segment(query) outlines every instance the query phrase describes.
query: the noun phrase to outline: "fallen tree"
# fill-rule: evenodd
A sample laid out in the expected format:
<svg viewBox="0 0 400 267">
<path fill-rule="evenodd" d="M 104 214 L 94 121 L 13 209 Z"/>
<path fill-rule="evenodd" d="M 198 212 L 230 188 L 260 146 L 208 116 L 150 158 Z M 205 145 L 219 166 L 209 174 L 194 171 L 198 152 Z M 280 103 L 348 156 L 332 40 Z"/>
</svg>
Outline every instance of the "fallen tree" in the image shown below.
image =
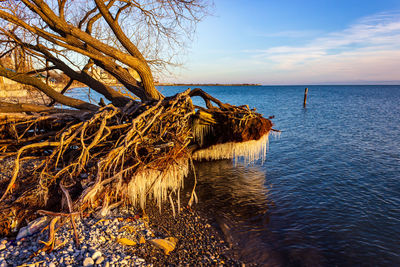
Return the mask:
<svg viewBox="0 0 400 267">
<path fill-rule="evenodd" d="M 221 102 L 200 89 L 188 90 L 174 96 L 164 97 L 154 86 L 151 66 L 159 67 L 169 63 L 160 57 L 146 60 L 139 48 L 140 42 L 135 43 L 128 35 L 139 32 L 133 29 L 124 32 L 120 24 L 128 18 L 143 31 L 150 33 L 150 43 L 154 42 L 155 50 L 146 44 L 143 49 L 150 56 L 160 52 L 158 45 L 165 39 L 176 41 L 176 29 L 196 21 L 202 16 L 204 7 L 199 1 L 161 0 L 152 2 L 101 0 L 75 2 L 64 0 L 53 1 L 33 0 L 0 2 L 0 6 L 3 58 L 11 57 L 14 52 L 34 62 L 20 68 L 8 66 L 3 62 L 0 66 L 0 75 L 20 83 L 26 84 L 43 93 L 52 101 L 48 103 L 32 104 L 0 102 L 0 160 L 12 159 L 14 163 L 13 172 L 7 179 L 0 180 L 0 235 L 7 235 L 41 214 L 56 216 L 71 216 L 88 214 L 94 212 L 104 215 L 110 208 L 123 204 L 140 205 L 143 209 L 148 198 L 154 199 L 161 208 L 162 201 L 179 202 L 179 193 L 185 176 L 189 171 L 193 159 L 214 159 L 244 156 L 249 162 L 264 156 L 267 139 L 272 126 L 271 122 L 246 106 L 234 106 Z M 56 69 L 68 76 L 71 81 L 79 81 L 106 98 L 110 104 L 91 103 L 64 95 L 69 83 L 60 93 L 38 75 Z M 121 83 L 132 95 L 127 96 L 90 74 L 90 68 L 100 68 Z M 192 102 L 192 97 L 202 97 L 206 107 L 195 106 Z M 31 172 L 24 171 L 23 166 L 28 163 L 34 165 Z M 132 74 L 132 69 L 139 73 L 139 82 Z M 54 106 L 55 102 L 64 106 Z"/>
</svg>

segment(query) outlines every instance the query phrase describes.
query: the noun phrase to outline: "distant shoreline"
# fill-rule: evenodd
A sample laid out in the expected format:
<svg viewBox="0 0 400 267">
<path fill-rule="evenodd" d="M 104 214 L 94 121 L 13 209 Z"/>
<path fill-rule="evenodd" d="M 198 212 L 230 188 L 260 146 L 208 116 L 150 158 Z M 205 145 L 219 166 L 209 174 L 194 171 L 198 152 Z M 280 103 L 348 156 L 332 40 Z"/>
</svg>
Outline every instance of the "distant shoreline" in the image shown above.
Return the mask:
<svg viewBox="0 0 400 267">
<path fill-rule="evenodd" d="M 156 86 L 261 86 L 261 84 L 246 83 L 234 84 L 229 84 L 211 83 L 155 83 Z"/>
</svg>

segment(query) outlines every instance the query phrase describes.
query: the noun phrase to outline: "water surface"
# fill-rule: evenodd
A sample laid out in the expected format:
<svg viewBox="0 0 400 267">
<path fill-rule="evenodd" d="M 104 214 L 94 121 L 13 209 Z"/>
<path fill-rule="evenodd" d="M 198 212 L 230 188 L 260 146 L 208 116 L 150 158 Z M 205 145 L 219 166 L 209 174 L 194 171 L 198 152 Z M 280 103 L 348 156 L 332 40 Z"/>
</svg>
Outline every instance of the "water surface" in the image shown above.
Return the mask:
<svg viewBox="0 0 400 267">
<path fill-rule="evenodd" d="M 400 86 L 309 86 L 307 109 L 303 109 L 303 95 L 305 86 L 258 86 L 246 87 L 202 86 L 204 90 L 222 101 L 237 105 L 247 104 L 266 116 L 275 115 L 274 123 L 276 128 L 282 131 L 280 138 L 271 138 L 266 161 L 262 166 L 260 162 L 251 166 L 235 165 L 230 161 L 205 162 L 197 166 L 200 204 L 208 208 L 221 221 L 230 227 L 233 242 L 239 246 L 243 258 L 253 262 L 289 266 L 400 266 Z M 183 91 L 186 87 L 158 87 L 164 95 L 169 95 Z"/>
<path fill-rule="evenodd" d="M 251 260 L 281 265 L 302 266 L 400 266 L 400 104 L 400 86 L 309 86 L 307 109 L 302 108 L 304 86 L 262 86 L 258 87 L 213 87 L 203 88 L 222 101 L 239 105 L 247 104 L 266 116 L 275 115 L 275 128 L 283 130 L 279 139 L 271 138 L 266 163 L 247 167 L 247 175 L 242 175 L 243 168 L 231 167 L 212 172 L 199 172 L 206 178 L 212 175 L 226 181 L 226 190 L 232 192 L 232 173 L 237 173 L 236 178 L 249 181 L 262 174 L 268 200 L 273 203 L 260 220 L 260 214 L 254 212 L 254 216 L 244 213 L 240 218 L 234 213 L 229 215 L 239 243 L 244 248 L 251 248 L 247 256 Z M 247 199 L 255 209 L 260 200 L 251 199 L 237 187 L 235 193 L 239 203 Z M 220 185 L 220 190 L 209 190 L 208 200 L 221 197 L 221 190 L 224 186 Z M 219 209 L 223 214 L 231 207 L 227 204 Z M 210 164 L 227 166 L 225 162 L 215 162 Z M 251 238 L 242 233 L 251 233 Z M 242 203 L 243 208 L 250 203 Z M 265 210 L 262 204 L 259 211 Z M 243 190 L 249 190 L 244 185 Z"/>
</svg>

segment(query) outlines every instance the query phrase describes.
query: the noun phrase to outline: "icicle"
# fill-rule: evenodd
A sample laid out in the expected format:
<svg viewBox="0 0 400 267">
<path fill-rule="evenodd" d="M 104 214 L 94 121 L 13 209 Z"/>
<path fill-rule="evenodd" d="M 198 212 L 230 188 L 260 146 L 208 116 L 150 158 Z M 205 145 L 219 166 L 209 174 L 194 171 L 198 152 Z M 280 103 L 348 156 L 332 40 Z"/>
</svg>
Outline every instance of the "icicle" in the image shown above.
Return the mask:
<svg viewBox="0 0 400 267">
<path fill-rule="evenodd" d="M 181 159 L 176 161 L 176 163 L 170 164 L 168 167 L 161 171 L 152 169 L 145 169 L 137 173 L 131 180 L 128 185 L 128 195 L 133 205 L 139 205 L 144 209 L 148 193 L 156 202 L 161 210 L 161 204 L 168 199 L 168 192 L 180 190 L 183 186 L 183 178 L 189 173 L 188 163 L 188 159 Z"/>
<path fill-rule="evenodd" d="M 203 145 L 205 136 L 212 132 L 213 129 L 211 125 L 198 123 L 196 120 L 193 124 L 193 132 L 195 140 L 199 143 L 200 147 L 201 146 Z"/>
<path fill-rule="evenodd" d="M 243 158 L 246 164 L 250 164 L 261 158 L 263 164 L 264 160 L 265 161 L 268 142 L 268 133 L 258 140 L 254 140 L 243 142 L 232 142 L 221 144 L 214 145 L 208 148 L 196 151 L 193 155 L 193 159 L 198 160 L 210 160 L 225 159 L 234 158 L 236 162 L 239 158 Z"/>
<path fill-rule="evenodd" d="M 281 132 L 279 131 L 271 131 L 271 135 L 275 138 L 276 141 L 278 139 L 279 141 L 281 134 Z"/>
<path fill-rule="evenodd" d="M 169 196 L 169 198 L 173 214 L 174 219 L 176 217 L 176 213 L 174 204 L 171 194 L 173 193 L 170 193 Z"/>
</svg>

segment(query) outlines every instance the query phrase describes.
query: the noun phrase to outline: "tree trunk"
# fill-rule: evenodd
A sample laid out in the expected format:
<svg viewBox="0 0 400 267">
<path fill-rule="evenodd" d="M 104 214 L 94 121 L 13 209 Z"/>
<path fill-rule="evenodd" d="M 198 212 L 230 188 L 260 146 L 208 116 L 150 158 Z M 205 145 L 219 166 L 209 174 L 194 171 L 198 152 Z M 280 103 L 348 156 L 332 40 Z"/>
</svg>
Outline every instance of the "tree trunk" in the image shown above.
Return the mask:
<svg viewBox="0 0 400 267">
<path fill-rule="evenodd" d="M 79 109 L 96 111 L 99 107 L 81 100 L 62 95 L 46 84 L 37 78 L 24 74 L 16 73 L 12 71 L 8 70 L 0 65 L 0 76 L 3 76 L 11 80 L 15 81 L 19 83 L 30 85 L 36 88 L 47 95 L 49 97 L 55 100 L 59 103 L 65 105 Z"/>
</svg>

